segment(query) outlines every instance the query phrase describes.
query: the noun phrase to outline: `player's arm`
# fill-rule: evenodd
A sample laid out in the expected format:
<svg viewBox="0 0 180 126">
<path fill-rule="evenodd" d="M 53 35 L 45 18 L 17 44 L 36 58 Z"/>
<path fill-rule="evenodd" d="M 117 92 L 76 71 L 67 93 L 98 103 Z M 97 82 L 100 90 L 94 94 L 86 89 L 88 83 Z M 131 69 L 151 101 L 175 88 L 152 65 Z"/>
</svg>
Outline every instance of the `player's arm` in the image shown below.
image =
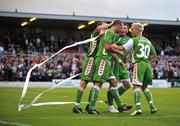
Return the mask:
<svg viewBox="0 0 180 126">
<path fill-rule="evenodd" d="M 124 51 L 126 49 L 122 46 L 119 46 L 115 44 L 113 44 L 112 43 L 111 48 L 113 48 L 120 51 Z"/>
<path fill-rule="evenodd" d="M 112 53 L 111 54 L 114 60 L 119 62 L 122 67 L 125 67 L 125 65 L 121 59 L 116 55 L 118 54 Z"/>
<path fill-rule="evenodd" d="M 112 52 L 113 54 L 113 50 L 110 49 L 112 48 L 111 45 L 113 43 L 114 39 L 114 32 L 109 29 L 107 30 L 106 31 L 104 35 L 104 42 L 105 40 L 104 45 L 104 49 L 108 52 Z"/>
<path fill-rule="evenodd" d="M 153 60 L 157 58 L 157 55 L 150 55 L 150 59 Z"/>
<path fill-rule="evenodd" d="M 118 51 L 120 50 L 115 49 L 112 47 L 110 47 L 111 52 L 117 53 L 121 55 L 124 55 L 124 52 L 122 51 Z"/>
<path fill-rule="evenodd" d="M 115 50 L 116 49 L 120 51 L 129 50 L 133 47 L 133 40 L 132 39 L 128 39 L 130 40 L 125 44 L 121 46 L 117 46 L 116 44 L 112 44 L 112 46 Z"/>
<path fill-rule="evenodd" d="M 105 30 L 112 26 L 113 22 L 107 24 L 106 23 L 98 26 L 97 26 L 95 30 L 97 33 L 100 33 L 101 30 Z"/>
<path fill-rule="evenodd" d="M 152 44 L 150 47 L 150 54 L 149 59 L 150 57 L 151 61 L 155 60 L 157 58 L 157 54 Z"/>
<path fill-rule="evenodd" d="M 151 55 L 149 56 L 150 62 L 155 62 L 157 57 L 156 53 L 155 55 Z"/>
<path fill-rule="evenodd" d="M 106 51 L 110 52 L 111 53 L 118 53 L 122 55 L 124 55 L 123 51 L 120 51 L 112 47 L 113 44 L 109 44 L 107 41 L 104 46 Z"/>
<path fill-rule="evenodd" d="M 104 47 L 107 52 L 114 53 L 118 53 L 122 54 L 122 52 L 120 52 L 116 49 L 111 46 L 114 41 L 114 36 L 115 38 L 114 32 L 113 32 L 110 30 L 106 30 L 104 37 L 104 42 L 105 40 Z"/>
</svg>

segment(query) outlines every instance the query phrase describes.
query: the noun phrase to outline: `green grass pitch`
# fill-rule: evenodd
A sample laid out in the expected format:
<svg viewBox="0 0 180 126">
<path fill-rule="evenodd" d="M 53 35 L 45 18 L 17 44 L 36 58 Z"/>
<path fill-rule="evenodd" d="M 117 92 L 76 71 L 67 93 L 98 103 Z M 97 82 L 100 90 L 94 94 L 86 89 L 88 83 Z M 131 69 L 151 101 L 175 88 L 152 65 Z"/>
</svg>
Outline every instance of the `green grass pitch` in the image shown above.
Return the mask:
<svg viewBox="0 0 180 126">
<path fill-rule="evenodd" d="M 138 116 L 130 116 L 134 109 L 132 109 L 126 112 L 113 114 L 107 112 L 107 108 L 106 104 L 102 103 L 97 103 L 97 109 L 103 114 L 97 115 L 90 115 L 86 113 L 80 114 L 76 114 L 72 112 L 73 104 L 63 105 L 54 105 L 46 106 L 32 107 L 26 110 L 19 112 L 17 110 L 17 104 L 21 94 L 22 88 L 0 88 L 0 126 L 11 126 L 23 124 L 33 126 L 180 126 L 180 88 L 155 89 L 151 89 L 152 93 L 153 93 L 154 99 L 155 104 L 158 109 L 157 113 L 153 114 L 150 114 L 149 107 L 142 92 L 142 101 L 141 99 L 143 114 Z M 37 102 L 68 101 L 74 101 L 76 92 L 75 88 L 59 88 L 51 91 L 42 96 Z M 45 88 L 29 88 L 27 93 L 27 97 L 23 101 L 24 103 L 28 103 L 38 94 L 45 90 Z M 124 102 L 133 105 L 133 90 L 131 89 L 125 93 L 121 98 Z M 99 100 L 106 100 L 106 95 L 107 89 L 102 89 L 99 95 Z M 86 101 L 88 97 L 89 89 L 86 89 L 84 93 L 82 101 Z M 84 108 L 85 104 L 80 105 Z M 9 122 L 7 124 L 2 121 Z M 17 123 L 19 124 L 12 124 Z"/>
</svg>

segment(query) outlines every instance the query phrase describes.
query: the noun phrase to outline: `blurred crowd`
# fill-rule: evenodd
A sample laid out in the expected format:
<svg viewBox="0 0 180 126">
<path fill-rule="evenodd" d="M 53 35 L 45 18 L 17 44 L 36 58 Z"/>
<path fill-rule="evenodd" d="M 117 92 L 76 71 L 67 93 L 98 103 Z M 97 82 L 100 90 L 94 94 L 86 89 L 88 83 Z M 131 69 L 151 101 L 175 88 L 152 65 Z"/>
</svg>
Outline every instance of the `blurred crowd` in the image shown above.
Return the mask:
<svg viewBox="0 0 180 126">
<path fill-rule="evenodd" d="M 153 62 L 152 61 L 152 66 L 153 70 L 154 78 L 159 79 L 167 79 L 169 81 L 173 79 L 180 79 L 180 56 L 167 56 L 169 55 L 163 56 L 159 55 L 157 59 Z"/>
<path fill-rule="evenodd" d="M 81 67 L 84 55 L 74 50 L 68 50 L 66 51 L 61 53 L 56 56 L 49 61 L 48 60 L 45 64 L 38 68 L 32 71 L 31 76 L 31 81 L 52 81 L 52 79 L 64 79 L 71 76 L 81 72 Z M 26 77 L 26 75 L 29 69 L 34 65 L 42 62 L 48 58 L 50 57 L 48 56 L 32 56 L 24 55 L 24 54 L 18 57 L 19 56 L 15 56 L 3 54 L 3 55 L 0 56 L 0 81 L 24 81 Z"/>
<path fill-rule="evenodd" d="M 32 56 L 32 55 L 36 55 L 36 57 L 39 53 L 43 53 L 43 55 L 48 55 L 47 53 L 57 52 L 57 51 L 63 47 L 74 43 L 75 42 L 81 41 L 86 39 L 89 38 L 90 34 L 89 31 L 85 32 L 85 31 L 72 30 L 68 30 L 44 29 L 35 28 L 33 29 L 0 29 L 0 52 L 6 51 L 11 52 L 13 56 L 15 56 L 22 53 L 25 53 Z M 83 49 L 82 48 L 81 46 L 79 47 L 75 47 L 71 49 L 80 50 L 79 48 Z"/>
<path fill-rule="evenodd" d="M 30 30 L 25 29 L 23 30 L 11 30 L 11 32 L 6 29 L 0 29 L 1 33 L 0 34 L 0 81 L 24 81 L 26 77 L 28 71 L 34 64 L 42 62 L 60 49 L 67 45 L 72 44 L 75 42 L 83 40 L 89 38 L 91 32 L 87 31 L 88 32 L 75 31 L 53 30 L 32 29 Z M 41 67 L 34 70 L 31 75 L 31 81 L 50 81 L 53 79 L 64 79 L 71 76 L 81 72 L 81 67 L 84 56 L 88 46 L 87 44 L 75 47 L 70 49 L 71 50 L 66 50 L 55 57 Z M 152 41 L 155 47 L 158 54 L 158 58 L 152 62 L 152 64 L 154 79 L 166 79 L 170 81 L 172 79 L 180 79 L 180 54 L 179 43 L 180 45 L 179 39 L 175 40 L 163 35 L 148 35 L 147 37 Z M 127 62 L 127 66 L 130 71 L 132 71 L 132 64 L 129 62 Z"/>
</svg>

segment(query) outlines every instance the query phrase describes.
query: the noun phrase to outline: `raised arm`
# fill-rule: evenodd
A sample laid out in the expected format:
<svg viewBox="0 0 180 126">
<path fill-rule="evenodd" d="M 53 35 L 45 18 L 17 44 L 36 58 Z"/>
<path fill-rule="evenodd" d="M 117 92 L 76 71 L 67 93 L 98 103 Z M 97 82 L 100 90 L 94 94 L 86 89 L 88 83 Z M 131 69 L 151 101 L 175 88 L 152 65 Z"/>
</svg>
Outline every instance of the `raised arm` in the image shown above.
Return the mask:
<svg viewBox="0 0 180 126">
<path fill-rule="evenodd" d="M 95 31 L 98 33 L 100 33 L 101 30 L 105 30 L 112 26 L 113 22 L 109 23 L 108 24 L 106 23 L 105 23 L 96 27 Z"/>
</svg>

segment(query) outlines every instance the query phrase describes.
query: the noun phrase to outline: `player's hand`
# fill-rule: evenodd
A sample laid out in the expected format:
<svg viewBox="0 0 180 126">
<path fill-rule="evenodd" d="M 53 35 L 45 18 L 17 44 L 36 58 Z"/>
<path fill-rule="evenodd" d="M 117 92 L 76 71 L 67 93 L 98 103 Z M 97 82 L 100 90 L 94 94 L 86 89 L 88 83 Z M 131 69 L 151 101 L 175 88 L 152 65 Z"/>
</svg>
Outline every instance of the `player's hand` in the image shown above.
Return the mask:
<svg viewBox="0 0 180 126">
<path fill-rule="evenodd" d="M 122 67 L 125 67 L 124 61 L 123 63 L 121 59 L 118 60 L 120 61 L 118 61 Z"/>
<path fill-rule="evenodd" d="M 118 52 L 120 55 L 124 55 L 124 52 L 123 51 L 119 51 L 118 49 Z"/>
<path fill-rule="evenodd" d="M 125 67 L 125 64 L 122 62 L 119 64 L 123 67 Z"/>
<path fill-rule="evenodd" d="M 113 24 L 115 20 L 114 20 L 109 24 L 113 25 Z"/>
<path fill-rule="evenodd" d="M 101 30 L 99 34 L 99 35 L 103 35 L 105 32 L 105 30 Z"/>
<path fill-rule="evenodd" d="M 115 44 L 111 44 L 111 47 L 116 48 L 118 47 L 117 44 L 113 43 Z"/>
</svg>

